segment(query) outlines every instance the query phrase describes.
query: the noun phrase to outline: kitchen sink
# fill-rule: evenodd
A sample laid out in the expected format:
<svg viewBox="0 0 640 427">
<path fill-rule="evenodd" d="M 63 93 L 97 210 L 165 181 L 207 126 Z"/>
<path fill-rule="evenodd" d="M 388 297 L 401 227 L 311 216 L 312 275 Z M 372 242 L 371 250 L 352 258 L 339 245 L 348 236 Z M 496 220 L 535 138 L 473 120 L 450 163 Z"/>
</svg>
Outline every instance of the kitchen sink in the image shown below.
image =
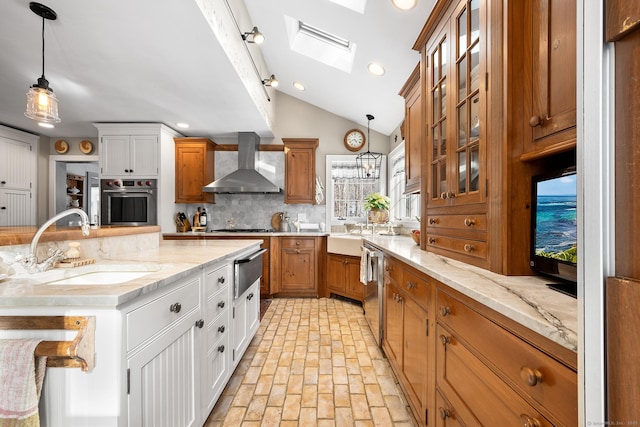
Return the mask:
<svg viewBox="0 0 640 427">
<path fill-rule="evenodd" d="M 361 256 L 362 235 L 346 234 L 339 233 L 341 234 L 330 234 L 327 239 L 327 252 L 331 253 L 354 256 Z"/>
<path fill-rule="evenodd" d="M 44 273 L 39 274 L 35 279 L 49 285 L 108 285 L 119 284 L 145 276 L 161 270 L 163 266 L 158 264 L 95 264 L 71 269 L 62 269 L 50 270 Z"/>
</svg>

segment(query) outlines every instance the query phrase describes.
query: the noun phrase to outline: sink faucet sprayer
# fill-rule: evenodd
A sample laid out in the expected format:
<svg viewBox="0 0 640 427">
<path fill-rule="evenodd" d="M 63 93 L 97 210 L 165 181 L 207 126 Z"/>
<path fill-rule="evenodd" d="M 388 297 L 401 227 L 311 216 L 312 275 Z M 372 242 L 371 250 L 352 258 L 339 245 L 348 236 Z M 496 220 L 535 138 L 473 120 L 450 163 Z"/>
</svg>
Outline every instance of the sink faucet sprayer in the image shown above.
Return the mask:
<svg viewBox="0 0 640 427">
<path fill-rule="evenodd" d="M 17 261 L 21 263 L 29 273 L 33 273 L 45 271 L 49 269 L 57 262 L 62 260 L 65 256 L 63 251 L 59 249 L 55 250 L 49 247 L 48 253 L 49 257 L 39 264 L 36 252 L 38 243 L 41 236 L 48 227 L 57 221 L 69 215 L 76 214 L 80 216 L 82 220 L 81 228 L 83 236 L 88 236 L 90 232 L 90 223 L 86 212 L 78 208 L 72 208 L 59 213 L 48 220 L 37 230 L 31 242 L 30 249 L 30 253 L 24 257 L 20 257 Z"/>
</svg>

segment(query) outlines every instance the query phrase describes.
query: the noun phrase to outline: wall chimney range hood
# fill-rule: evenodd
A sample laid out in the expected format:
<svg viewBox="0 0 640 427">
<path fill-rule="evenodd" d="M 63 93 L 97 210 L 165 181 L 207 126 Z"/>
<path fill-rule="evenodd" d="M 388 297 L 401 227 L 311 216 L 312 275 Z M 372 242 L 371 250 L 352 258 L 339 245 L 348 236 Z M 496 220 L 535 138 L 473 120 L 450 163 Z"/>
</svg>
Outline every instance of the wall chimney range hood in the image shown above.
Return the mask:
<svg viewBox="0 0 640 427">
<path fill-rule="evenodd" d="M 260 142 L 259 136 L 253 132 L 238 132 L 238 169 L 235 171 L 201 188 L 203 192 L 218 193 L 281 193 L 281 189 L 258 172 L 255 168 L 255 159 L 256 151 Z"/>
</svg>

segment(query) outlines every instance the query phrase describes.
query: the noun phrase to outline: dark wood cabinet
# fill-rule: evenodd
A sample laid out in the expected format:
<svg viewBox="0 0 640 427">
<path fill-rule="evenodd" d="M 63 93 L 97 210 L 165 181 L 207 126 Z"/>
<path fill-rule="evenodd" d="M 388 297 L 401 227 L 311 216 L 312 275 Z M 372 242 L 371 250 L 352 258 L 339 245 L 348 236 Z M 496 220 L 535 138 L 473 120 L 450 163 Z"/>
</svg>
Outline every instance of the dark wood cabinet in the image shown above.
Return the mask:
<svg viewBox="0 0 640 427">
<path fill-rule="evenodd" d="M 326 296 L 329 297 L 331 293 L 339 295 L 358 301 L 362 302 L 364 297 L 364 286 L 360 281 L 360 258 L 358 257 L 329 253 L 327 256 L 327 263 Z"/>
<path fill-rule="evenodd" d="M 315 204 L 316 161 L 316 149 L 318 145 L 318 139 L 307 138 L 305 139 L 283 138 L 285 157 L 285 192 L 284 203 L 289 204 Z"/>
<path fill-rule="evenodd" d="M 202 191 L 202 187 L 210 183 L 214 180 L 214 169 L 215 151 L 216 143 L 207 138 L 174 138 L 175 144 L 175 203 L 215 203 L 215 193 L 206 193 Z"/>
<path fill-rule="evenodd" d="M 401 90 L 399 94 L 405 98 L 405 119 L 403 124 L 404 130 L 405 154 L 405 193 L 411 193 L 420 192 L 422 155 L 423 133 L 424 119 L 422 115 L 422 104 L 420 85 L 420 64 L 418 64 Z"/>
</svg>

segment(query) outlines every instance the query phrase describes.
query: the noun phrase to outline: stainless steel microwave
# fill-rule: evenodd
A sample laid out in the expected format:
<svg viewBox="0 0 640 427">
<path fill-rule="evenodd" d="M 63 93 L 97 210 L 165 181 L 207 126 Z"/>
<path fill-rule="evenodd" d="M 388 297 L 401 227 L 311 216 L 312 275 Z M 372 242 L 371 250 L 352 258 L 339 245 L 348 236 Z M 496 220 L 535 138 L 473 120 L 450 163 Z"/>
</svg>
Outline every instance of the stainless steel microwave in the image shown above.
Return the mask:
<svg viewBox="0 0 640 427">
<path fill-rule="evenodd" d="M 102 179 L 100 183 L 101 193 L 101 225 L 130 226 L 157 225 L 157 179 Z"/>
</svg>

